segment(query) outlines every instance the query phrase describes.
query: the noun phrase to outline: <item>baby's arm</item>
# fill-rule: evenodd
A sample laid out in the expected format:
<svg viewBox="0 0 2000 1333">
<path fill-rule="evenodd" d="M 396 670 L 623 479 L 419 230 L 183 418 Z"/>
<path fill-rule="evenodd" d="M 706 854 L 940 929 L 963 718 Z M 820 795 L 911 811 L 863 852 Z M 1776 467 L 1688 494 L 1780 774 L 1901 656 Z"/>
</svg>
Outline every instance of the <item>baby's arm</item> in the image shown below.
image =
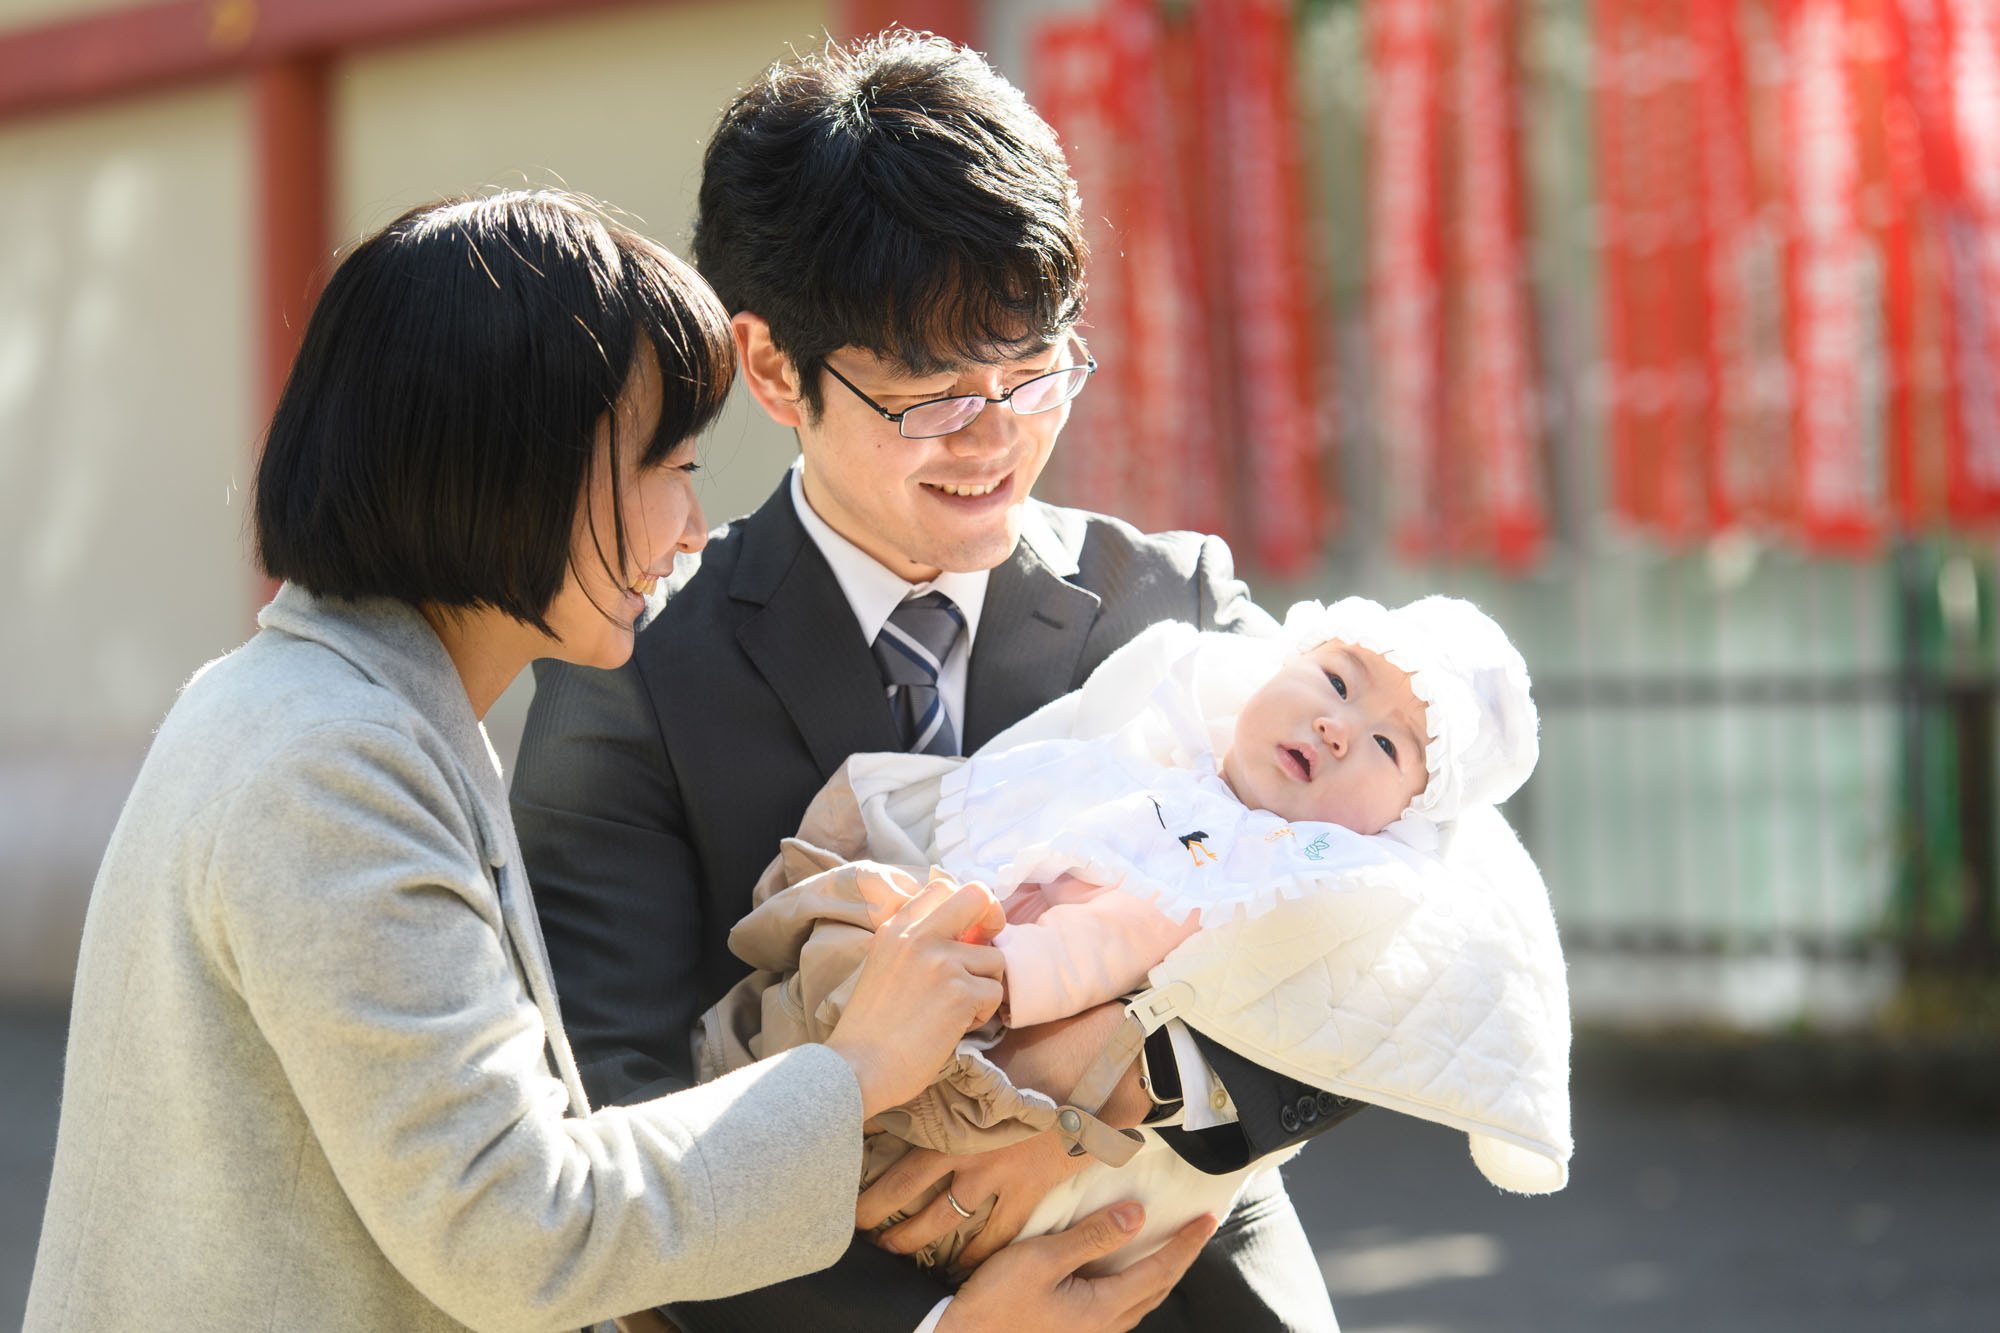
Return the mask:
<svg viewBox="0 0 2000 1333">
<path fill-rule="evenodd" d="M 1006 927 L 994 941 L 1006 960 L 1007 1023 L 1017 1028 L 1060 1018 L 1116 998 L 1138 987 L 1154 965 L 1199 928 L 1198 912 L 1177 923 L 1151 903 L 1110 888 L 1087 885 L 1066 876 L 1043 890 L 1054 902 L 1031 922 Z"/>
</svg>

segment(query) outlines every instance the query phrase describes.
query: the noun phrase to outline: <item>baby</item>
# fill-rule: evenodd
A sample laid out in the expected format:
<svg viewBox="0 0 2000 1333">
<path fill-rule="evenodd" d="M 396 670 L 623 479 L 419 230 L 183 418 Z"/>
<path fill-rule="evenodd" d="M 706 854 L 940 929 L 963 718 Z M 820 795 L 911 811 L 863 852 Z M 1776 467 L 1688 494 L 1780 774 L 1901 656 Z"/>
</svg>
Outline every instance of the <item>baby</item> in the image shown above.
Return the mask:
<svg viewBox="0 0 2000 1333">
<path fill-rule="evenodd" d="M 1433 596 L 1392 611 L 1362 598 L 1294 606 L 1275 642 L 1157 625 L 1108 658 L 1079 691 L 1055 701 L 965 759 L 859 754 L 831 782 L 757 890 L 757 908 L 731 933 L 732 949 L 760 969 L 706 1016 L 697 1044 L 705 1076 L 817 1037 L 837 1019 L 857 945 L 918 883 L 902 870 L 928 865 L 994 886 L 1009 922 L 995 941 L 1007 959 L 1005 1025 L 1025 1029 L 1141 990 L 1119 1039 L 1063 1103 L 1007 1079 L 1004 1030 L 968 1042 L 926 1095 L 880 1118 L 865 1160 L 870 1180 L 911 1145 L 969 1152 L 1049 1129 L 1101 1161 L 1047 1198 L 1021 1234 L 1055 1229 L 1098 1203 L 1137 1196 L 1148 1204 L 1148 1227 L 1109 1267 L 1134 1261 L 1188 1217 L 1224 1208 L 1251 1171 L 1202 1178 L 1151 1135 L 1110 1129 L 1094 1116 L 1141 1036 L 1173 1016 L 1261 1064 L 1335 1093 L 1401 1109 L 1468 1130 L 1482 1171 L 1508 1188 L 1545 1191 L 1566 1181 L 1568 1016 L 1559 951 L 1540 878 L 1493 808 L 1519 788 L 1537 761 L 1537 720 L 1524 663 L 1498 626 L 1469 602 Z M 984 1219 L 979 1200 L 952 1201 L 967 1222 L 919 1258 L 948 1265 Z"/>
<path fill-rule="evenodd" d="M 1134 719 L 1106 737 L 1013 744 L 1003 734 L 942 782 L 935 838 L 937 863 L 956 878 L 983 880 L 1003 894 L 1010 927 L 995 940 L 1007 958 L 1007 1022 L 1019 1027 L 1059 1018 L 1131 991 L 1173 948 L 1208 922 L 1257 907 L 1300 873 L 1321 880 L 1341 856 L 1385 854 L 1329 833 L 1386 834 L 1418 852 L 1439 853 L 1463 809 L 1502 802 L 1528 777 L 1538 756 L 1537 721 L 1524 662 L 1495 622 L 1464 600 L 1432 596 L 1392 611 L 1363 598 L 1295 605 L 1284 626 L 1291 651 L 1240 706 L 1223 746 L 1199 696 L 1199 637 L 1184 627 L 1157 626 L 1123 652 L 1127 658 L 1157 657 L 1196 643 Z M 1132 667 L 1115 659 L 1099 672 L 1106 687 Z M 1236 662 L 1243 640 L 1213 645 Z"/>
</svg>

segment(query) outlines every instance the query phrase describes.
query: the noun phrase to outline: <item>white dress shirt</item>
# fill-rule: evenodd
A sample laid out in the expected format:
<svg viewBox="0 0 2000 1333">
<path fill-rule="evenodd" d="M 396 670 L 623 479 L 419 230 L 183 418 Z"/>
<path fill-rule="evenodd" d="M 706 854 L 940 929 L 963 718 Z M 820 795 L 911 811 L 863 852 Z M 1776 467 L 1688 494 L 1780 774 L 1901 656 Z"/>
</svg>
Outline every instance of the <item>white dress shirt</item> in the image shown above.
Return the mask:
<svg viewBox="0 0 2000 1333">
<path fill-rule="evenodd" d="M 932 581 L 913 583 L 896 574 L 831 527 L 808 503 L 803 490 L 801 461 L 793 464 L 789 489 L 797 516 L 832 570 L 870 646 L 890 616 L 901 602 L 938 590 L 950 598 L 964 616 L 965 629 L 942 662 L 937 687 L 963 752 L 966 686 L 970 651 L 976 634 L 990 575 L 988 570 L 968 572 L 945 571 Z"/>
</svg>

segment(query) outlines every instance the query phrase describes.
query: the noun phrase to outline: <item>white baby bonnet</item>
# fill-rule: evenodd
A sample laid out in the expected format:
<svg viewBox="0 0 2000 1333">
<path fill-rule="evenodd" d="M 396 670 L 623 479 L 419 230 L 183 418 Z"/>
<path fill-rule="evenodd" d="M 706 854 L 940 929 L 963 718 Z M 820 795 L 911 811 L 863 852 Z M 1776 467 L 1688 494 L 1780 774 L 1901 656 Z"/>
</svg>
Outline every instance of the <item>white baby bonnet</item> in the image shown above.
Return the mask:
<svg viewBox="0 0 2000 1333">
<path fill-rule="evenodd" d="M 1348 597 L 1327 606 L 1313 600 L 1293 604 L 1286 616 L 1283 633 L 1295 650 L 1303 653 L 1333 639 L 1378 653 L 1410 676 L 1413 693 L 1427 706 L 1426 786 L 1384 832 L 1422 851 L 1438 851 L 1463 812 L 1479 806 L 1498 805 L 1520 788 L 1539 759 L 1538 720 L 1525 663 L 1497 623 L 1467 600 L 1431 595 L 1393 610 L 1365 597 Z"/>
</svg>

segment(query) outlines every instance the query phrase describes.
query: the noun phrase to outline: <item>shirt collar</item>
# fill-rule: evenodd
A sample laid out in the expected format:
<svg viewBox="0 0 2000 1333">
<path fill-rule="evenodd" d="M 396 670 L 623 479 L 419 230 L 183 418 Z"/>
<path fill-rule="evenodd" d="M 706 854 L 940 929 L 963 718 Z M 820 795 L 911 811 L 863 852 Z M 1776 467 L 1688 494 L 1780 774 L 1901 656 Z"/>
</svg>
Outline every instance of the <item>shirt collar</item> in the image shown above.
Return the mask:
<svg viewBox="0 0 2000 1333">
<path fill-rule="evenodd" d="M 792 465 L 789 484 L 792 502 L 798 518 L 832 570 L 855 615 L 866 640 L 871 644 L 900 602 L 933 590 L 941 591 L 957 605 L 964 617 L 967 648 L 974 642 L 991 571 L 945 571 L 933 580 L 915 584 L 895 573 L 832 528 L 809 504 L 802 489 L 802 457 Z"/>
</svg>

